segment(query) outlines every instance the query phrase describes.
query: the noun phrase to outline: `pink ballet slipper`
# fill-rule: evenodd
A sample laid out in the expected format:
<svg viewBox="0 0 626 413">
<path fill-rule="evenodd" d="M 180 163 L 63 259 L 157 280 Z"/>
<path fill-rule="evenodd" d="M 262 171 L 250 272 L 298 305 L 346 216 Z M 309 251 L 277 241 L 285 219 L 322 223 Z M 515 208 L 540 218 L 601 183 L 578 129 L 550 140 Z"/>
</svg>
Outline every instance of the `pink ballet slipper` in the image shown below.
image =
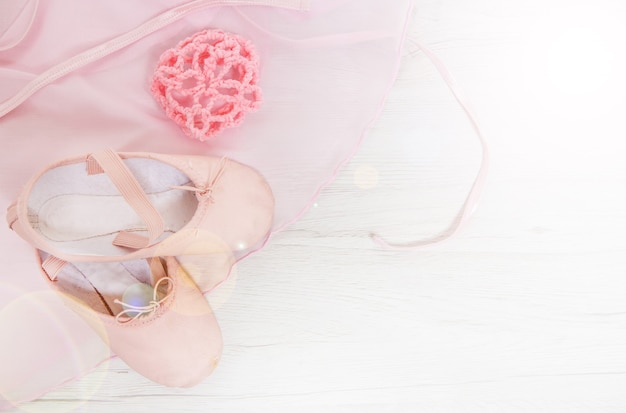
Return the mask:
<svg viewBox="0 0 626 413">
<path fill-rule="evenodd" d="M 111 350 L 136 371 L 152 381 L 171 387 L 190 387 L 196 385 L 212 372 L 220 359 L 222 348 L 222 336 L 214 315 L 206 299 L 173 257 L 123 262 L 68 263 L 39 250 L 38 256 L 43 273 L 51 288 L 60 293 L 66 304 L 77 313 L 96 331 Z"/>
<path fill-rule="evenodd" d="M 201 289 L 205 292 L 226 278 L 235 259 L 257 248 L 267 237 L 273 222 L 274 200 L 268 183 L 252 168 L 225 158 L 168 155 L 149 153 L 118 153 L 107 151 L 64 160 L 48 166 L 29 181 L 17 199 L 8 209 L 7 218 L 10 227 L 33 246 L 67 262 L 111 262 L 163 256 L 176 257 Z"/>
</svg>

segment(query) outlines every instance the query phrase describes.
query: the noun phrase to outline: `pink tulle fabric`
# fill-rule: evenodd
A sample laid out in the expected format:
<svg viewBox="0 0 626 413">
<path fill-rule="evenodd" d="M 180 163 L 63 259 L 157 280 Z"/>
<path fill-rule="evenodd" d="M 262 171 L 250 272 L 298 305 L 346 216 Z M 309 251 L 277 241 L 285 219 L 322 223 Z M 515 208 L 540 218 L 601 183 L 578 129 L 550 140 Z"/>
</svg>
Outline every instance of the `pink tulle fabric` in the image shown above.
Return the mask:
<svg viewBox="0 0 626 413">
<path fill-rule="evenodd" d="M 259 5 L 239 5 L 245 1 L 214 1 L 216 7 L 205 7 L 154 31 L 110 55 L 78 69 L 68 71 L 0 119 L 0 205 L 8 206 L 28 179 L 40 168 L 57 160 L 110 147 L 116 150 L 225 156 L 254 167 L 269 181 L 276 199 L 273 234 L 300 217 L 323 188 L 352 155 L 378 115 L 398 70 L 412 0 L 311 0 L 309 12 L 267 6 L 288 3 L 282 0 L 258 1 Z M 110 356 L 97 335 L 46 288 L 30 247 L 4 225 L 0 225 L 0 259 L 4 266 L 0 280 L 0 407 L 6 408 L 34 398 L 89 371 Z M 187 137 L 156 102 L 150 91 L 152 73 L 164 51 L 195 33 L 208 29 L 229 32 L 253 41 L 260 60 L 258 85 L 263 91 L 263 105 L 255 112 L 249 112 L 237 127 L 226 128 L 204 143 Z M 96 2 L 65 0 L 61 2 L 41 2 L 30 29 L 19 42 L 0 53 L 0 103 L 8 100 L 48 69 L 88 49 L 102 45 L 170 9 L 190 1 L 181 0 L 130 2 L 123 0 Z"/>
<path fill-rule="evenodd" d="M 173 121 L 178 124 L 186 135 L 197 140 L 204 141 L 225 129 L 239 125 L 247 112 L 257 110 L 261 102 L 261 90 L 258 85 L 259 69 L 259 58 L 251 42 L 239 36 L 219 30 L 203 30 L 182 41 L 175 47 L 164 52 L 161 56 L 152 78 L 151 91 L 157 101 Z"/>
<path fill-rule="evenodd" d="M 39 0 L 12 0 L 0 2 L 0 51 L 11 49 L 20 43 L 28 33 L 32 25 Z"/>
</svg>

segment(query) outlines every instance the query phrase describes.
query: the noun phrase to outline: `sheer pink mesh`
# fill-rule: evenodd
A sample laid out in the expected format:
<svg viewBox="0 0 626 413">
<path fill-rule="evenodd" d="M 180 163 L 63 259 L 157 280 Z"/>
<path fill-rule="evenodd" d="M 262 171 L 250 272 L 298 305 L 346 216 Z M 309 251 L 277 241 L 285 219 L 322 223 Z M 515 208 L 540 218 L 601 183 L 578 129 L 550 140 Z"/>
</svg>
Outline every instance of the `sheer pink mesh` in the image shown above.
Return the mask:
<svg viewBox="0 0 626 413">
<path fill-rule="evenodd" d="M 318 193 L 350 157 L 380 111 L 397 72 L 405 29 L 413 0 L 312 0 L 309 13 L 268 7 L 225 7 L 201 9 L 115 53 L 73 72 L 44 88 L 0 120 L 0 138 L 3 146 L 0 163 L 6 173 L 0 174 L 0 204 L 8 206 L 29 177 L 45 164 L 77 154 L 95 152 L 107 146 L 119 150 L 227 156 L 260 170 L 272 187 L 276 200 L 274 233 L 300 217 Z M 0 277 L 0 360 L 0 389 L 8 404 L 33 398 L 66 381 L 82 375 L 105 358 L 95 333 L 75 319 L 75 315 L 52 298 L 43 311 L 40 300 L 24 301 L 23 297 L 35 297 L 32 292 L 46 289 L 30 248 L 4 226 L 0 226 L 0 258 L 6 266 Z M 183 39 L 208 28 L 223 30 L 253 41 L 260 59 L 258 85 L 263 91 L 263 106 L 256 112 L 247 114 L 239 126 L 224 129 L 206 142 L 188 138 L 155 101 L 150 92 L 151 75 L 163 52 Z M 63 2 L 42 2 L 32 29 L 19 45 L 0 53 L 0 102 L 10 98 L 32 79 L 54 65 L 136 27 L 168 8 L 184 1 L 148 2 L 67 0 Z"/>
</svg>

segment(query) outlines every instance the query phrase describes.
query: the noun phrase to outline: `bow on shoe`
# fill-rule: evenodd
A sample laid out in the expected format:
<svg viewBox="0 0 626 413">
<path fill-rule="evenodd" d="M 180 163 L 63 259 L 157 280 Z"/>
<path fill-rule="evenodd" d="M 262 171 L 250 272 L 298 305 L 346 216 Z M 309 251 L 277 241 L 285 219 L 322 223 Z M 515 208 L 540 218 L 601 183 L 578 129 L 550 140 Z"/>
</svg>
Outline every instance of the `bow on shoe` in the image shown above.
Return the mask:
<svg viewBox="0 0 626 413">
<path fill-rule="evenodd" d="M 116 322 L 120 324 L 125 324 L 135 320 L 140 317 L 152 314 L 159 309 L 161 305 L 170 295 L 173 289 L 173 280 L 169 277 L 163 277 L 156 282 L 153 288 L 153 297 L 147 306 L 138 306 L 121 301 L 115 298 L 114 303 L 121 305 L 124 309 L 124 310 L 117 314 L 115 318 Z M 158 300 L 158 287 L 165 281 L 168 285 L 168 289 L 166 294 L 162 299 Z M 129 314 L 135 314 L 132 316 Z"/>
<path fill-rule="evenodd" d="M 209 172 L 206 183 L 201 186 L 172 186 L 169 188 L 176 189 L 185 190 L 195 192 L 203 196 L 208 196 L 210 202 L 214 202 L 214 199 L 212 197 L 212 192 L 214 187 L 223 174 L 225 169 L 227 159 L 226 157 L 222 157 L 219 163 L 217 172 L 216 172 L 214 178 L 210 178 L 213 173 L 212 168 Z"/>
</svg>

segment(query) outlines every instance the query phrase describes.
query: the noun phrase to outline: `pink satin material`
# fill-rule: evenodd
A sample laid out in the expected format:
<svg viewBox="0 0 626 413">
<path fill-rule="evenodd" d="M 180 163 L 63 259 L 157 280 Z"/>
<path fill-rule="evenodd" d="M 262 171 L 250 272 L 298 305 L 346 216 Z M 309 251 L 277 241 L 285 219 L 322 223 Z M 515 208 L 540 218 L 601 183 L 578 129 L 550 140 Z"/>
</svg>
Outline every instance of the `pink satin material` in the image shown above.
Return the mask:
<svg viewBox="0 0 626 413">
<path fill-rule="evenodd" d="M 0 204 L 8 206 L 31 175 L 50 162 L 112 146 L 114 150 L 225 156 L 256 168 L 268 179 L 276 198 L 274 233 L 298 218 L 341 166 L 349 159 L 378 114 L 397 71 L 412 0 L 312 0 L 309 13 L 261 6 L 203 8 L 137 41 L 115 53 L 87 65 L 46 86 L 0 120 L 1 157 Z M 87 372 L 105 359 L 96 335 L 53 297 L 43 305 L 36 299 L 20 307 L 20 314 L 9 313 L 36 291 L 47 291 L 30 248 L 4 225 L 0 227 L 0 257 L 6 268 L 0 276 L 0 395 L 7 399 L 3 407 L 29 400 Z M 149 79 L 161 53 L 189 35 L 206 28 L 217 28 L 242 35 L 255 43 L 261 61 L 259 84 L 264 93 L 264 105 L 258 112 L 249 114 L 244 122 L 205 143 L 189 140 L 163 112 L 149 93 Z M 5 101 L 50 67 L 128 31 L 185 0 L 130 2 L 123 0 L 96 2 L 68 0 L 62 2 L 42 1 L 30 30 L 19 44 L 0 53 L 0 102 Z M 46 349 L 32 344 L 46 342 Z"/>
</svg>

